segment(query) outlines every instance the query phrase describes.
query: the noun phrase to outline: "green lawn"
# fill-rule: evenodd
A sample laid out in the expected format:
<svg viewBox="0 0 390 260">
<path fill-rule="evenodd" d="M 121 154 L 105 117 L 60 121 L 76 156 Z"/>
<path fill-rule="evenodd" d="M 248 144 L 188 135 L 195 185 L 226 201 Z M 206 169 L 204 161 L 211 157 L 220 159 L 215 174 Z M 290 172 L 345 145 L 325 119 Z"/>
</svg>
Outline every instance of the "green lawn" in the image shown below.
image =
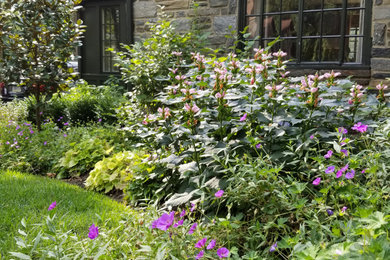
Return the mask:
<svg viewBox="0 0 390 260">
<path fill-rule="evenodd" d="M 56 180 L 52 180 L 44 177 L 36 176 L 8 171 L 10 172 L 0 172 L 0 258 L 10 251 L 14 249 L 16 245 L 14 239 L 18 232 L 18 228 L 22 227 L 20 223 L 23 217 L 29 225 L 39 222 L 49 214 L 48 209 L 49 205 L 56 200 L 58 206 L 52 211 L 61 216 L 62 224 L 73 230 L 77 233 L 87 236 L 89 226 L 93 223 L 98 224 L 110 218 L 112 225 L 117 225 L 120 218 L 120 213 L 126 211 L 125 206 L 102 195 L 86 191 L 78 187 Z"/>
</svg>

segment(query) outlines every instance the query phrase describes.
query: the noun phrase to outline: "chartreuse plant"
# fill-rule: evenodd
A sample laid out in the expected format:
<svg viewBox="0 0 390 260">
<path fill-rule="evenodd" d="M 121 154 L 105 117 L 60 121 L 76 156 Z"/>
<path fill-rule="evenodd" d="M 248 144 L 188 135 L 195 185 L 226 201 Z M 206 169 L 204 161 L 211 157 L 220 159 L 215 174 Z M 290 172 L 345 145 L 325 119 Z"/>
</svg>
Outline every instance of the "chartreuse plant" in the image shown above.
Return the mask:
<svg viewBox="0 0 390 260">
<path fill-rule="evenodd" d="M 114 189 L 119 190 L 124 190 L 128 184 L 128 183 L 133 181 L 137 177 L 133 175 L 142 173 L 140 168 L 143 163 L 142 161 L 146 158 L 142 153 L 135 151 L 136 152 L 125 151 L 123 152 L 116 153 L 111 156 L 103 158 L 103 160 L 97 162 L 93 170 L 90 172 L 85 184 L 87 188 L 99 191 L 104 190 L 105 193 L 107 193 Z M 149 168 L 148 172 L 152 171 L 153 168 Z"/>
<path fill-rule="evenodd" d="M 82 27 L 81 19 L 74 23 L 74 16 L 77 11 L 77 6 L 82 0 L 53 0 L 19 1 L 5 0 L 0 3 L 1 30 L 0 37 L 0 48 L 2 52 L 0 59 L 0 78 L 7 84 L 17 84 L 26 88 L 28 92 L 34 97 L 35 103 L 35 119 L 39 131 L 41 129 L 43 106 L 48 100 L 49 95 L 67 87 L 67 83 L 74 75 L 73 71 L 67 64 L 73 55 L 75 48 L 81 45 Z"/>
</svg>

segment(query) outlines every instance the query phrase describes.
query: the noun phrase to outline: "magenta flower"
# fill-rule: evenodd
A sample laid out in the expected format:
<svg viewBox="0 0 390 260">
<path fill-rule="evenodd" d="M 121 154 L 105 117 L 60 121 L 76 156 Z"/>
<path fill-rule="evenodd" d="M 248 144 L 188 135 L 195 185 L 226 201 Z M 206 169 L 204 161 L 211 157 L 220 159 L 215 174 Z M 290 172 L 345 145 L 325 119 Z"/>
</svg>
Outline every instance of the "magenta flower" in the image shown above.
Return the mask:
<svg viewBox="0 0 390 260">
<path fill-rule="evenodd" d="M 346 179 L 350 179 L 354 178 L 355 172 L 352 168 L 352 170 L 350 172 L 346 173 L 345 177 Z"/>
<path fill-rule="evenodd" d="M 191 207 L 190 212 L 193 212 L 195 210 L 196 206 L 196 204 L 192 203 L 191 202 Z"/>
<path fill-rule="evenodd" d="M 256 146 L 257 149 L 260 149 L 262 146 L 261 142 L 260 144 L 259 142 Z"/>
<path fill-rule="evenodd" d="M 319 177 L 315 179 L 315 180 L 311 183 L 316 186 L 320 184 L 321 180 L 321 178 Z"/>
<path fill-rule="evenodd" d="M 341 212 L 344 213 L 346 213 L 344 212 L 348 209 L 347 208 L 345 205 L 343 208 L 342 206 Z"/>
<path fill-rule="evenodd" d="M 158 218 L 156 224 L 156 228 L 161 230 L 166 231 L 172 224 L 174 220 L 174 216 L 175 212 L 173 211 L 169 213 L 171 214 L 164 213 L 159 219 Z"/>
<path fill-rule="evenodd" d="M 348 156 L 348 151 L 344 149 L 339 150 L 346 156 Z"/>
<path fill-rule="evenodd" d="M 339 133 L 346 134 L 348 133 L 347 129 L 343 128 L 345 127 L 341 127 L 337 129 L 338 134 Z"/>
<path fill-rule="evenodd" d="M 312 135 L 311 134 L 310 139 L 314 139 L 314 135 Z"/>
<path fill-rule="evenodd" d="M 271 246 L 269 251 L 272 252 L 274 252 L 276 250 L 277 246 L 277 242 L 276 242 Z"/>
<path fill-rule="evenodd" d="M 193 234 L 195 230 L 197 227 L 197 223 L 194 223 L 190 228 L 189 232 L 187 233 L 189 234 Z"/>
<path fill-rule="evenodd" d="M 56 201 L 53 202 L 53 204 L 52 202 L 48 208 L 48 212 L 49 211 L 53 210 L 56 206 Z"/>
<path fill-rule="evenodd" d="M 88 237 L 93 240 L 94 239 L 97 237 L 98 237 L 99 233 L 98 227 L 93 224 L 92 225 L 89 229 L 89 232 Z"/>
<path fill-rule="evenodd" d="M 43 144 L 44 146 L 47 145 L 47 141 L 46 140 Z"/>
<path fill-rule="evenodd" d="M 245 121 L 247 117 L 247 113 L 246 113 L 240 118 L 240 122 Z"/>
<path fill-rule="evenodd" d="M 204 238 L 200 240 L 196 243 L 195 248 L 203 248 L 205 245 L 207 241 L 207 238 Z"/>
<path fill-rule="evenodd" d="M 217 251 L 217 255 L 220 257 L 218 258 L 224 258 L 229 257 L 229 250 L 227 248 L 223 247 L 221 249 L 220 247 Z"/>
<path fill-rule="evenodd" d="M 334 172 L 335 168 L 335 166 L 329 166 L 325 171 L 326 174 L 330 174 L 330 173 Z"/>
<path fill-rule="evenodd" d="M 224 192 L 223 190 L 220 190 L 215 193 L 215 197 L 219 198 L 223 196 Z"/>
<path fill-rule="evenodd" d="M 344 171 L 341 170 L 337 171 L 336 176 L 336 178 L 340 178 L 343 174 L 343 172 Z"/>
<path fill-rule="evenodd" d="M 354 130 L 359 131 L 357 132 L 363 133 L 367 131 L 367 127 L 369 126 L 363 124 L 360 122 L 358 122 L 358 123 L 354 125 L 351 129 Z"/>
<path fill-rule="evenodd" d="M 205 252 L 203 251 L 205 250 L 201 250 L 198 254 L 195 259 L 199 259 L 203 257 Z"/>
<path fill-rule="evenodd" d="M 349 165 L 347 164 L 339 170 L 343 171 L 341 172 L 344 172 L 348 169 Z"/>
<path fill-rule="evenodd" d="M 186 211 L 184 210 L 183 210 L 180 215 L 181 218 L 185 216 L 186 215 Z"/>
<path fill-rule="evenodd" d="M 327 159 L 331 158 L 331 157 L 333 153 L 332 149 L 331 151 L 330 149 L 325 156 L 324 154 L 324 158 Z"/>
<path fill-rule="evenodd" d="M 213 249 L 214 248 L 216 244 L 216 240 L 214 239 L 212 240 L 211 241 L 208 245 L 206 249 L 209 250 Z"/>
<path fill-rule="evenodd" d="M 175 223 L 173 227 L 176 228 L 179 226 L 183 225 L 184 220 L 180 220 L 176 223 Z"/>
<path fill-rule="evenodd" d="M 363 169 L 361 172 L 363 175 L 365 173 L 367 169 Z"/>
</svg>

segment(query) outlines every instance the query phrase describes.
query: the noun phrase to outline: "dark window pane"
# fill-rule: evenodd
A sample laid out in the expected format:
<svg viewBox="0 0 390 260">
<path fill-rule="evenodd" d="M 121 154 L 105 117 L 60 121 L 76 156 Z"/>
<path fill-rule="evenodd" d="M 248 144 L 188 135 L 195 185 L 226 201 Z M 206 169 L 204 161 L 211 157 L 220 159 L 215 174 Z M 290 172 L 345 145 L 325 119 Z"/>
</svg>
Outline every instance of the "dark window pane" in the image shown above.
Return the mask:
<svg viewBox="0 0 390 260">
<path fill-rule="evenodd" d="M 282 11 L 298 11 L 299 6 L 298 8 L 299 1 L 297 0 L 282 0 Z"/>
<path fill-rule="evenodd" d="M 298 15 L 296 14 L 289 14 L 287 15 L 283 15 L 281 16 L 282 20 L 281 21 L 281 36 L 295 36 L 297 35 L 298 21 Z"/>
<path fill-rule="evenodd" d="M 347 37 L 345 39 L 344 54 L 344 58 L 345 62 L 353 62 L 360 63 L 362 59 L 362 42 L 363 38 L 359 37 Z"/>
<path fill-rule="evenodd" d="M 247 17 L 247 20 L 246 24 L 248 27 L 248 33 L 250 33 L 249 39 L 254 39 L 255 37 L 260 35 L 260 17 Z"/>
<path fill-rule="evenodd" d="M 341 26 L 340 28 L 341 20 L 341 11 L 327 11 L 323 13 L 323 25 L 322 30 L 323 30 L 322 34 L 325 35 L 339 35 L 341 32 Z"/>
<path fill-rule="evenodd" d="M 342 2 L 344 1 L 340 0 L 324 0 L 324 9 L 331 8 L 341 8 L 342 6 Z"/>
<path fill-rule="evenodd" d="M 263 22 L 263 31 L 264 29 L 263 36 L 266 38 L 271 37 L 275 37 L 279 36 L 280 20 L 280 16 L 278 15 L 274 15 L 272 16 L 265 16 Z"/>
<path fill-rule="evenodd" d="M 363 30 L 363 23 L 364 11 L 362 10 L 349 10 L 347 11 L 346 30 L 346 34 L 349 35 L 362 35 Z"/>
<path fill-rule="evenodd" d="M 320 28 L 321 16 L 321 12 L 313 12 L 309 13 L 304 13 L 303 16 L 303 35 L 305 36 L 309 36 L 320 35 Z"/>
<path fill-rule="evenodd" d="M 349 8 L 350 7 L 364 7 L 364 2 L 366 1 L 358 0 L 348 0 L 347 4 Z"/>
<path fill-rule="evenodd" d="M 281 5 L 281 1 L 279 0 L 264 0 L 265 3 L 264 8 L 264 9 L 266 13 L 273 12 L 277 12 L 281 11 L 280 9 Z"/>
<path fill-rule="evenodd" d="M 340 43 L 340 39 L 338 38 L 323 38 L 321 42 L 321 61 L 338 61 L 339 59 Z"/>
<path fill-rule="evenodd" d="M 111 48 L 115 50 L 119 50 L 119 24 L 120 20 L 119 13 L 119 7 L 106 7 L 101 9 L 101 26 L 103 32 L 101 41 L 102 55 L 102 68 L 103 72 L 114 72 L 118 70 L 114 66 L 113 54 L 106 49 Z"/>
<path fill-rule="evenodd" d="M 253 14 L 260 14 L 260 1 L 256 0 L 247 0 L 247 9 L 246 13 L 250 15 Z"/>
<path fill-rule="evenodd" d="M 296 53 L 297 39 L 284 39 L 286 40 L 282 40 L 280 44 L 280 49 L 287 53 L 287 54 L 286 58 L 289 59 L 296 60 L 297 58 Z"/>
<path fill-rule="evenodd" d="M 322 0 L 304 0 L 304 8 L 305 10 L 316 9 L 321 9 L 322 7 Z"/>
<path fill-rule="evenodd" d="M 301 61 L 306 62 L 312 62 L 319 61 L 318 52 L 319 54 L 320 44 L 320 39 L 302 39 L 302 40 Z"/>
<path fill-rule="evenodd" d="M 279 42 L 275 44 L 271 47 L 271 48 L 269 52 L 277 52 L 280 48 L 280 42 Z M 264 42 L 263 40 L 262 46 L 263 48 L 268 46 L 268 44 L 269 44 L 274 40 L 265 40 Z"/>
</svg>

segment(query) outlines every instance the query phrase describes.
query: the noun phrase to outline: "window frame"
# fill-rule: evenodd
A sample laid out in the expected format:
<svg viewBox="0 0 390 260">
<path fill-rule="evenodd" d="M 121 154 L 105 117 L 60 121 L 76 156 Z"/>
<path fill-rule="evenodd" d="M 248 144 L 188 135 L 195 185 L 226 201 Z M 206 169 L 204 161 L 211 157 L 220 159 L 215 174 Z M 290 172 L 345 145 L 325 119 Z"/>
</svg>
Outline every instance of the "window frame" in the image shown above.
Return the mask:
<svg viewBox="0 0 390 260">
<path fill-rule="evenodd" d="M 347 0 L 342 0 L 342 5 L 341 10 L 342 16 L 340 34 L 340 46 L 342 47 L 337 61 L 328 61 L 330 62 L 323 61 L 315 62 L 301 61 L 302 39 L 309 38 L 311 36 L 302 38 L 303 20 L 303 14 L 312 11 L 314 14 L 314 9 L 304 11 L 304 0 L 298 0 L 298 9 L 289 12 L 298 14 L 297 42 L 296 52 L 298 57 L 297 62 L 289 62 L 287 65 L 292 68 L 307 69 L 370 69 L 371 47 L 372 43 L 371 36 L 372 10 L 372 0 L 365 0 L 363 7 L 356 8 L 357 10 L 364 9 L 364 13 L 362 29 L 363 30 L 362 39 L 362 50 L 361 62 L 344 62 L 343 60 L 345 40 L 346 35 L 345 30 L 345 24 L 347 12 Z M 252 15 L 247 15 L 247 0 L 239 0 L 238 11 L 238 23 L 239 39 L 244 40 L 242 32 L 247 25 L 246 22 L 247 17 L 259 17 L 259 36 L 263 35 L 263 23 L 265 15 L 265 4 L 266 0 L 258 0 L 260 5 L 260 13 Z M 282 11 L 277 12 L 272 12 L 280 15 L 286 13 Z M 319 35 L 318 37 L 312 37 L 322 39 L 328 37 L 323 37 L 323 35 Z M 320 10 L 323 14 L 324 7 L 320 9 L 315 9 L 316 10 Z M 335 8 L 335 10 L 340 10 L 340 8 Z M 240 49 L 244 46 L 241 44 Z M 269 37 L 265 39 L 272 38 L 273 37 Z"/>
</svg>

